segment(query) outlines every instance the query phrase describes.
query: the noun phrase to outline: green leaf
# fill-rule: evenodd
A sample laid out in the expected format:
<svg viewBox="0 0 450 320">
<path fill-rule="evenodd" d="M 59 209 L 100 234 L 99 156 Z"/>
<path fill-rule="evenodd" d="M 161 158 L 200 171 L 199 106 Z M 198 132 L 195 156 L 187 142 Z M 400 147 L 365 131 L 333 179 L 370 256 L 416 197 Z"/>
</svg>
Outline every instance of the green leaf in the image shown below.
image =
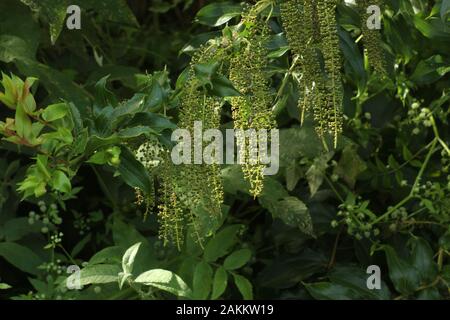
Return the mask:
<svg viewBox="0 0 450 320">
<path fill-rule="evenodd" d="M 2 47 L 19 58 L 25 58 L 34 59 L 40 40 L 41 31 L 37 19 L 34 19 L 31 11 L 25 6 L 17 0 L 2 0 L 0 3 L 0 39 L 8 39 L 8 37 L 13 36 L 21 39 L 23 41 L 17 40 L 10 40 L 9 44 L 0 45 Z M 27 23 L 18 23 L 18 21 L 25 22 Z M 24 48 L 20 47 L 22 46 L 27 46 Z"/>
<path fill-rule="evenodd" d="M 78 155 L 83 154 L 86 149 L 87 144 L 88 140 L 88 131 L 86 127 L 83 131 L 77 135 L 74 136 L 74 139 L 71 151 L 72 158 L 74 158 Z"/>
<path fill-rule="evenodd" d="M 416 28 L 427 38 L 437 41 L 450 41 L 450 34 L 447 29 L 446 22 L 444 22 L 440 19 L 436 17 L 431 17 L 426 19 L 420 15 L 413 15 L 413 22 Z"/>
<path fill-rule="evenodd" d="M 212 89 L 208 91 L 213 95 L 220 97 L 239 96 L 242 94 L 234 87 L 232 82 L 226 77 L 224 75 L 216 74 L 215 74 L 211 77 Z"/>
<path fill-rule="evenodd" d="M 208 32 L 195 35 L 189 42 L 185 44 L 183 48 L 180 50 L 180 54 L 185 53 L 189 54 L 195 52 L 198 48 L 209 40 L 217 37 L 220 36 L 220 32 L 216 31 L 212 31 L 214 32 Z M 188 74 L 189 68 L 186 68 L 184 72 L 181 73 L 177 81 L 176 86 L 177 89 L 181 88 L 181 85 L 184 84 Z"/>
<path fill-rule="evenodd" d="M 200 81 L 201 86 L 208 88 L 209 93 L 220 97 L 235 96 L 241 95 L 233 85 L 231 81 L 223 75 L 218 73 L 220 63 L 216 61 L 212 60 L 205 63 L 199 63 L 194 66 L 195 75 Z"/>
<path fill-rule="evenodd" d="M 26 247 L 13 242 L 2 242 L 0 245 L 0 257 L 2 257 L 11 264 L 22 271 L 32 274 L 38 274 L 39 270 L 36 268 L 43 263 L 40 257 L 35 254 L 32 250 Z"/>
<path fill-rule="evenodd" d="M 445 22 L 450 12 L 450 0 L 442 0 L 441 6 L 440 9 L 440 16 L 442 21 Z"/>
<path fill-rule="evenodd" d="M 430 84 L 438 80 L 442 77 L 447 73 L 450 72 L 450 67 L 443 57 L 440 55 L 434 55 L 426 60 L 422 60 L 419 62 L 410 79 L 415 82 L 419 85 L 423 85 Z"/>
<path fill-rule="evenodd" d="M 44 86 L 49 94 L 49 100 L 56 101 L 63 99 L 66 101 L 70 101 L 78 107 L 81 114 L 86 115 L 86 106 L 90 105 L 89 94 L 83 88 L 72 81 L 66 74 L 47 65 L 38 62 L 34 60 L 18 60 L 16 65 L 20 72 L 23 74 L 37 77 Z"/>
<path fill-rule="evenodd" d="M 25 4 L 29 6 L 32 10 L 37 11 L 49 22 L 50 28 L 50 32 L 51 40 L 54 45 L 63 27 L 66 15 L 66 11 L 69 4 L 67 0 L 20 0 Z"/>
<path fill-rule="evenodd" d="M 32 226 L 28 221 L 28 218 L 24 217 L 10 219 L 2 226 L 0 226 L 0 234 L 2 233 L 5 238 L 7 242 L 13 242 L 21 239 L 25 236 L 31 233 L 39 233 L 42 226 L 42 222 L 36 220 Z"/>
<path fill-rule="evenodd" d="M 232 225 L 226 227 L 220 231 L 214 236 L 210 239 L 205 247 L 204 253 L 204 257 L 207 262 L 213 262 L 227 254 L 236 243 L 238 239 L 237 238 L 237 232 L 243 227 L 240 225 Z"/>
<path fill-rule="evenodd" d="M 268 40 L 266 44 L 267 49 L 270 51 L 274 51 L 280 49 L 280 48 L 289 46 L 288 42 L 286 38 L 285 33 L 281 32 L 273 35 L 268 35 Z"/>
<path fill-rule="evenodd" d="M 98 18 L 108 21 L 114 22 L 126 25 L 130 25 L 134 27 L 138 25 L 136 18 L 133 13 L 133 11 L 129 8 L 126 0 L 72 0 L 70 4 L 76 4 L 80 6 L 83 10 L 93 10 L 98 14 Z"/>
<path fill-rule="evenodd" d="M 73 248 L 70 253 L 71 256 L 73 257 L 77 257 L 80 252 L 85 248 L 87 244 L 91 242 L 92 238 L 92 233 L 88 233 L 87 235 L 80 240 L 78 242 Z"/>
<path fill-rule="evenodd" d="M 120 218 L 116 217 L 113 222 L 112 229 L 114 244 L 123 248 L 126 249 L 138 242 L 142 242 L 143 245 L 148 243 L 147 239 L 141 234 L 139 232 L 135 227 L 122 221 Z"/>
<path fill-rule="evenodd" d="M 393 283 L 396 290 L 404 295 L 408 295 L 412 293 L 419 287 L 420 283 L 420 275 L 415 267 L 399 257 L 392 247 L 386 245 L 384 248 L 386 255 L 389 270 L 389 274 L 390 278 Z"/>
<path fill-rule="evenodd" d="M 249 182 L 246 180 L 244 178 L 241 167 L 238 165 L 231 165 L 224 168 L 221 172 L 222 178 L 224 183 L 223 184 L 225 192 L 235 195 L 239 192 L 246 193 L 244 194 L 249 194 L 248 190 L 249 190 L 250 186 Z"/>
<path fill-rule="evenodd" d="M 211 297 L 213 300 L 217 299 L 225 292 L 227 285 L 228 280 L 228 276 L 227 272 L 224 267 L 220 266 L 219 266 L 216 271 L 214 276 L 213 283 L 213 289 Z"/>
<path fill-rule="evenodd" d="M 233 274 L 234 280 L 235 283 L 237 287 L 242 295 L 244 300 L 252 300 L 253 298 L 253 290 L 252 285 L 248 279 L 242 276 L 237 274 Z"/>
<path fill-rule="evenodd" d="M 166 129 L 173 129 L 177 128 L 176 124 L 170 121 L 168 118 L 156 113 L 148 112 L 143 113 L 137 113 L 134 117 L 128 124 L 128 126 L 136 126 L 140 125 L 149 127 L 156 132 L 159 133 Z"/>
<path fill-rule="evenodd" d="M 122 103 L 112 111 L 112 114 L 107 118 L 111 123 L 111 128 L 116 128 L 118 123 L 127 118 L 131 118 L 136 113 L 145 111 L 145 106 L 144 101 L 145 103 L 146 95 L 138 93 L 133 96 L 132 98 Z"/>
<path fill-rule="evenodd" d="M 102 151 L 95 152 L 86 162 L 86 163 L 90 163 L 100 165 L 106 164 L 110 158 L 110 154 L 106 150 L 102 150 Z"/>
<path fill-rule="evenodd" d="M 285 223 L 290 226 L 299 228 L 302 232 L 308 235 L 314 235 L 312 221 L 309 211 L 305 204 L 302 201 L 295 197 L 287 197 L 278 202 L 277 202 L 272 211 L 272 213 L 275 218 L 279 218 Z"/>
<path fill-rule="evenodd" d="M 133 276 L 129 273 L 121 272 L 118 275 L 118 282 L 119 288 L 121 291 L 123 287 L 127 280 L 131 278 Z"/>
<path fill-rule="evenodd" d="M 208 86 L 212 87 L 212 81 L 213 75 L 215 75 L 220 66 L 220 63 L 216 61 L 212 60 L 212 61 L 204 63 L 198 63 L 194 65 L 194 68 L 195 76 L 199 79 L 202 86 Z"/>
<path fill-rule="evenodd" d="M 145 272 L 141 274 L 136 278 L 134 282 L 139 283 L 157 288 L 171 293 L 177 296 L 190 298 L 192 294 L 190 289 L 187 285 L 179 276 L 172 272 L 167 270 L 159 269 L 154 269 Z"/>
<path fill-rule="evenodd" d="M 70 130 L 63 126 L 58 127 L 57 131 L 53 131 L 48 133 L 42 134 L 40 138 L 43 140 L 43 146 L 48 150 L 53 152 L 57 152 L 59 150 L 64 146 L 71 145 L 73 141 L 73 137 Z"/>
<path fill-rule="evenodd" d="M 343 28 L 339 28 L 340 47 L 342 52 L 345 59 L 346 66 L 346 70 L 352 77 L 356 82 L 359 91 L 363 91 L 366 85 L 367 78 L 367 74 L 364 69 L 364 64 L 363 57 L 357 45 L 354 40 L 351 36 L 349 32 L 345 31 Z"/>
<path fill-rule="evenodd" d="M 112 64 L 107 64 L 109 65 L 104 65 L 93 70 L 93 71 L 89 76 L 86 82 L 90 85 L 95 85 L 99 79 L 101 79 L 107 76 L 107 80 L 112 81 L 121 81 L 123 85 L 131 89 L 136 90 L 137 88 L 137 81 L 135 76 L 139 73 L 139 69 L 135 67 L 129 66 L 120 65 Z M 110 97 L 115 99 L 114 94 Z"/>
<path fill-rule="evenodd" d="M 311 197 L 314 196 L 322 184 L 324 179 L 325 172 L 328 167 L 328 161 L 332 158 L 332 153 L 325 153 L 320 156 L 314 159 L 313 163 L 306 173 L 306 175 L 311 195 Z"/>
<path fill-rule="evenodd" d="M 306 124 L 299 128 L 295 127 L 287 129 L 280 129 L 280 165 L 285 167 L 303 157 L 314 158 L 320 155 L 323 148 L 319 139 L 315 133 L 315 130 L 312 125 L 308 125 Z"/>
<path fill-rule="evenodd" d="M 222 2 L 218 3 L 213 3 L 208 5 L 204 7 L 197 13 L 196 18 L 196 22 L 206 25 L 215 27 L 224 24 L 233 18 L 240 15 L 242 10 L 241 6 L 239 5 L 227 2 Z"/>
<path fill-rule="evenodd" d="M 151 128 L 147 126 L 137 126 L 135 127 L 126 128 L 124 129 L 119 131 L 117 135 L 121 140 L 122 141 L 126 141 L 126 140 L 138 137 L 142 135 L 148 137 L 153 134 L 154 134 L 158 133 Z"/>
<path fill-rule="evenodd" d="M 51 293 L 51 288 L 48 288 L 52 285 L 51 284 L 37 279 L 29 278 L 28 279 L 30 283 L 31 283 L 33 287 L 38 293 L 42 293 L 47 294 Z"/>
<path fill-rule="evenodd" d="M 365 163 L 359 156 L 356 149 L 356 145 L 348 145 L 343 149 L 341 157 L 338 163 L 334 170 L 334 174 L 336 174 L 346 182 L 351 189 L 353 189 L 355 185 L 358 175 L 366 170 L 367 167 Z"/>
<path fill-rule="evenodd" d="M 16 36 L 8 35 L 0 35 L 0 61 L 7 63 L 12 62 L 17 59 L 28 59 L 32 58 L 32 52 L 30 52 L 28 43 L 24 40 Z"/>
<path fill-rule="evenodd" d="M 57 104 L 49 105 L 44 111 L 42 114 L 42 117 L 45 121 L 50 122 L 63 118 L 69 111 L 68 105 L 65 103 L 59 103 Z"/>
<path fill-rule="evenodd" d="M 69 276 L 67 280 L 69 282 L 73 282 L 79 279 L 82 286 L 92 284 L 100 284 L 118 282 L 118 275 L 121 270 L 118 265 L 102 264 L 97 264 L 99 265 L 88 266 L 80 270 L 80 273 L 76 272 Z"/>
<path fill-rule="evenodd" d="M 418 295 L 417 296 L 417 300 L 442 300 L 443 298 L 440 293 L 437 287 L 431 287 L 420 291 Z"/>
<path fill-rule="evenodd" d="M 448 251 L 450 250 L 450 230 L 449 230 L 439 238 L 439 242 L 438 242 L 440 247 Z"/>
<path fill-rule="evenodd" d="M 95 96 L 94 105 L 95 105 L 100 108 L 107 106 L 109 106 L 116 107 L 118 103 L 117 99 L 112 91 L 108 89 L 108 81 L 110 77 L 110 75 L 108 74 L 97 81 L 94 86 L 95 91 L 94 98 Z M 106 110 L 104 109 L 101 111 L 103 112 Z"/>
<path fill-rule="evenodd" d="M 332 283 L 341 285 L 348 288 L 353 290 L 358 295 L 359 299 L 382 300 L 386 300 L 390 299 L 390 294 L 389 290 L 387 286 L 384 282 L 381 282 L 381 289 L 371 290 L 367 288 L 367 279 L 369 275 L 362 269 L 358 267 L 348 266 L 338 266 L 330 273 L 329 277 Z"/>
<path fill-rule="evenodd" d="M 71 183 L 65 173 L 60 170 L 57 170 L 52 173 L 52 178 L 50 182 L 53 188 L 58 191 L 65 193 L 67 193 L 71 191 Z"/>
<path fill-rule="evenodd" d="M 298 255 L 281 255 L 269 263 L 261 272 L 259 276 L 259 280 L 262 286 L 269 288 L 282 289 L 291 287 L 308 278 L 315 274 L 325 272 L 328 264 L 329 260 L 323 253 L 316 252 L 309 249 L 306 249 Z"/>
<path fill-rule="evenodd" d="M 120 158 L 120 164 L 118 168 L 119 173 L 123 179 L 129 186 L 139 188 L 147 194 L 151 194 L 152 190 L 151 181 L 148 172 L 145 168 L 126 147 L 123 146 Z"/>
<path fill-rule="evenodd" d="M 124 273 L 128 274 L 132 274 L 134 261 L 137 253 L 141 245 L 141 242 L 139 242 L 130 247 L 125 253 L 122 259 L 122 268 Z"/>
<path fill-rule="evenodd" d="M 65 0 L 20 0 L 35 11 L 39 12 L 42 17 L 47 20 L 50 26 L 50 34 L 52 43 L 54 44 L 58 38 L 62 30 L 66 16 L 66 10 L 69 5 L 79 5 L 83 11 L 93 10 L 97 13 L 99 18 L 102 19 L 122 23 L 132 24 L 136 25 L 137 23 L 136 19 L 124 0 L 75 0 L 71 1 Z"/>
<path fill-rule="evenodd" d="M 164 101 L 164 91 L 162 87 L 156 79 L 152 79 L 151 88 L 147 91 L 149 92 L 145 102 L 145 107 L 149 110 L 154 110 L 158 109 L 159 105 L 160 107 Z"/>
<path fill-rule="evenodd" d="M 450 265 L 446 265 L 442 267 L 441 275 L 445 281 L 450 282 Z"/>
<path fill-rule="evenodd" d="M 237 251 L 236 251 L 229 255 L 225 260 L 223 265 L 226 270 L 233 270 L 238 269 L 245 265 L 250 259 L 252 254 L 250 250 L 248 249 L 242 249 Z"/>
<path fill-rule="evenodd" d="M 125 142 L 130 138 L 135 138 L 144 133 L 139 129 L 135 132 L 132 127 L 119 132 L 120 136 L 115 133 L 107 137 L 103 138 L 96 135 L 91 135 L 88 140 L 86 146 L 85 153 L 90 155 L 96 153 L 100 152 L 99 150 L 107 147 L 111 147 L 102 151 L 107 151 L 101 157 L 100 154 L 94 163 L 105 163 L 102 161 L 106 160 L 102 157 L 106 157 L 108 153 L 113 154 L 111 155 L 117 154 L 116 148 L 121 148 L 116 146 L 121 143 Z"/>
<path fill-rule="evenodd" d="M 213 271 L 211 267 L 208 263 L 204 261 L 200 261 L 196 266 L 194 271 L 193 282 L 193 298 L 201 300 L 207 299 L 211 290 L 211 287 L 213 275 Z"/>
<path fill-rule="evenodd" d="M 121 258 L 124 250 L 122 247 L 118 246 L 111 246 L 113 247 L 108 247 L 103 249 L 98 252 L 93 256 L 91 258 L 89 261 L 89 265 L 101 264 L 105 263 L 109 264 L 116 263 L 118 264 L 121 263 Z"/>
<path fill-rule="evenodd" d="M 287 52 L 290 50 L 289 46 L 283 46 L 285 47 L 280 47 L 279 49 L 272 51 L 267 55 L 267 57 L 272 59 L 274 58 L 278 58 L 282 56 Z"/>
<path fill-rule="evenodd" d="M 433 258 L 434 254 L 432 249 L 428 243 L 428 242 L 421 238 L 411 238 L 412 245 L 411 264 L 415 267 L 420 274 L 420 278 L 424 285 L 425 284 L 434 281 L 438 273 L 438 267 Z"/>
<path fill-rule="evenodd" d="M 0 283 L 0 290 L 6 290 L 12 288 L 11 286 L 5 283 Z"/>
<path fill-rule="evenodd" d="M 276 180 L 274 178 L 266 177 L 265 179 L 263 191 L 259 199 L 260 205 L 269 210 L 274 218 L 278 218 L 290 226 L 300 228 L 301 231 L 309 235 L 314 236 L 312 222 L 309 212 L 305 204 L 299 199 L 295 197 L 289 196 L 289 194 L 283 186 Z"/>
<path fill-rule="evenodd" d="M 274 178 L 270 177 L 265 177 L 264 184 L 264 188 L 262 193 L 260 196 L 259 201 L 262 206 L 267 209 L 271 212 L 275 212 L 276 208 L 275 208 L 278 204 L 278 202 L 287 197 L 289 197 L 289 194 L 282 184 Z"/>
<path fill-rule="evenodd" d="M 20 103 L 19 105 L 18 103 L 15 116 L 15 126 L 17 133 L 18 136 L 24 138 L 28 140 L 32 140 L 32 131 L 33 133 L 32 127 L 32 123 L 30 119 L 26 113 Z"/>
<path fill-rule="evenodd" d="M 107 148 L 109 149 L 99 151 L 93 154 L 86 162 L 89 163 L 96 164 L 100 165 L 107 164 L 107 163 L 112 166 L 116 166 L 120 164 L 120 157 L 121 151 L 120 147 L 114 146 L 114 147 Z"/>
<path fill-rule="evenodd" d="M 305 287 L 314 299 L 321 300 L 350 300 L 361 299 L 357 292 L 350 288 L 337 284 L 329 282 L 316 282 L 318 283 L 306 284 L 305 283 Z"/>
</svg>

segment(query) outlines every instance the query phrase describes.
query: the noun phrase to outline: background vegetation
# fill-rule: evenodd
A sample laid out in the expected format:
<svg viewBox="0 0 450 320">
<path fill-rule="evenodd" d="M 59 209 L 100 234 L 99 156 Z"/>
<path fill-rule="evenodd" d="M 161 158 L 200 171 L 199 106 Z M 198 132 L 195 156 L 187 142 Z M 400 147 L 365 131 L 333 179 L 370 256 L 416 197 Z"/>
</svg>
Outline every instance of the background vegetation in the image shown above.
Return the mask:
<svg viewBox="0 0 450 320">
<path fill-rule="evenodd" d="M 343 129 L 334 148 L 332 137 L 317 135 L 311 114 L 300 124 L 298 79 L 304 74 L 294 66 L 295 48 L 285 35 L 277 1 L 260 1 L 259 20 L 267 22 L 270 30 L 261 43 L 269 63 L 263 71 L 270 84 L 275 118 L 280 132 L 280 174 L 265 179 L 263 192 L 255 199 L 238 166 L 221 167 L 224 195 L 221 218 L 212 223 L 205 212 L 194 212 L 203 236 L 201 242 L 192 238 L 188 222 L 185 241 L 177 245 L 161 237 L 161 219 L 156 218 L 163 183 L 147 161 L 158 160 L 157 150 L 154 158 L 135 159 L 137 147 L 148 141 L 165 145 L 180 117 L 180 99 L 191 57 L 210 39 L 240 41 L 248 36 L 236 28 L 246 7 L 236 2 L 189 0 L 78 0 L 1 0 L 0 5 L 0 70 L 4 72 L 0 93 L 0 193 L 0 298 L 5 299 L 172 299 L 178 297 L 204 299 L 448 299 L 450 294 L 450 205 L 449 94 L 450 0 L 379 0 L 383 15 L 381 37 L 372 44 L 382 51 L 385 74 L 374 64 L 357 7 L 339 0 L 336 10 L 338 43 L 325 43 L 341 55 Z M 235 85 L 216 71 L 216 61 L 209 61 L 195 76 L 213 97 L 234 96 Z M 66 7 L 77 3 L 82 9 L 81 30 L 68 30 L 65 26 Z M 366 267 L 376 264 L 382 269 L 382 290 L 368 290 Z M 82 290 L 67 290 L 69 265 L 79 265 Z M 222 129 L 234 126 L 229 102 L 221 110 Z"/>
</svg>

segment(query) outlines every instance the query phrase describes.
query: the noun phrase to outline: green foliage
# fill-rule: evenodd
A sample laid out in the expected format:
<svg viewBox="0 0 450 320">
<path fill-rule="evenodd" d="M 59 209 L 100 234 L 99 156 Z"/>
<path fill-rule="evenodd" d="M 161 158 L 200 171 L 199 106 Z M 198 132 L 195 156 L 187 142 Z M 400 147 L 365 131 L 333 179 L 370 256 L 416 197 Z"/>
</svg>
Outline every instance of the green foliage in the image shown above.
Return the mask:
<svg viewBox="0 0 450 320">
<path fill-rule="evenodd" d="M 182 1 L 67 1 L 1 0 L 0 9 L 0 165 L 0 297 L 8 299 L 255 299 L 449 299 L 450 284 L 450 182 L 449 81 L 450 1 L 397 0 L 348 2 L 333 0 L 310 1 L 292 0 L 239 3 L 235 1 Z M 203 129 L 280 129 L 280 170 L 275 176 L 264 176 L 262 162 L 233 165 L 210 164 L 176 165 L 171 161 L 171 133 L 179 127 L 193 133 L 195 121 L 203 120 Z M 76 4 L 82 8 L 82 30 L 68 30 L 65 26 L 67 5 Z M 366 25 L 368 3 L 381 6 L 381 30 L 372 30 Z M 381 290 L 369 290 L 367 266 L 379 265 Z"/>
</svg>

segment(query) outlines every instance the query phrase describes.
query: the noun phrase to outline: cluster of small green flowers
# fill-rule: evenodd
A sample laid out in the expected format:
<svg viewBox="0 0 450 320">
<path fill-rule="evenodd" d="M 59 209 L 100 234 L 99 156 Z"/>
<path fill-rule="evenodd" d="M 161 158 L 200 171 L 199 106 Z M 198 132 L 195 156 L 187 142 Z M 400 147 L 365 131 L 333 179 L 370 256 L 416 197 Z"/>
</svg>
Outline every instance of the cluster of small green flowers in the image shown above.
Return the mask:
<svg viewBox="0 0 450 320">
<path fill-rule="evenodd" d="M 48 274 L 61 275 L 65 272 L 65 267 L 61 265 L 62 261 L 59 259 L 58 259 L 54 262 L 50 262 L 41 264 L 38 268 L 38 269 L 43 270 Z"/>
<path fill-rule="evenodd" d="M 367 209 L 368 201 L 361 202 L 359 197 L 355 204 L 341 204 L 338 211 L 337 216 L 341 218 L 341 222 L 334 220 L 330 223 L 332 227 L 336 228 L 340 223 L 347 225 L 347 230 L 348 234 L 354 236 L 358 240 L 365 238 L 377 237 L 380 233 L 379 229 L 373 227 L 376 217 L 371 211 Z"/>
<path fill-rule="evenodd" d="M 48 208 L 44 201 L 39 201 L 38 204 L 40 212 L 38 214 L 34 211 L 30 211 L 28 217 L 28 222 L 31 226 L 37 222 L 41 222 L 44 226 L 40 229 L 43 234 L 48 233 L 49 229 L 61 224 L 63 219 L 59 215 L 59 210 L 57 205 L 53 203 Z"/>
<path fill-rule="evenodd" d="M 42 293 L 36 293 L 30 292 L 28 296 L 29 296 L 30 299 L 35 300 L 48 300 L 49 298 L 46 294 Z"/>
<path fill-rule="evenodd" d="M 359 117 L 353 117 L 349 122 L 349 118 L 347 115 L 343 115 L 343 120 L 348 121 L 348 124 L 350 126 L 356 130 L 366 129 L 370 129 L 372 126 L 372 121 L 371 123 L 372 115 L 370 112 L 364 112 L 366 113 L 362 113 Z"/>
<path fill-rule="evenodd" d="M 60 289 L 62 290 L 57 290 L 61 292 L 61 294 L 58 294 L 54 293 L 50 295 L 49 295 L 45 293 L 33 292 L 31 291 L 26 295 L 27 299 L 34 300 L 63 300 L 63 295 L 66 291 L 66 289 Z"/>
<path fill-rule="evenodd" d="M 30 211 L 28 217 L 29 215 L 28 222 L 31 226 L 32 225 L 37 221 L 39 221 L 41 218 L 41 216 L 34 211 Z"/>
<path fill-rule="evenodd" d="M 51 247 L 55 248 L 57 246 L 61 244 L 62 240 L 64 234 L 61 232 L 57 232 L 50 236 L 50 242 L 47 246 L 47 247 Z"/>
<path fill-rule="evenodd" d="M 158 207 L 158 219 L 160 223 L 159 232 L 159 237 L 166 246 L 170 242 L 176 244 L 178 250 L 181 250 L 181 246 L 184 238 L 183 229 L 184 231 L 184 211 L 182 205 L 179 204 L 177 196 L 173 189 L 173 180 L 166 175 L 164 178 L 162 189 L 162 202 Z M 170 177 L 171 173 L 169 173 Z"/>
<path fill-rule="evenodd" d="M 145 142 L 139 146 L 135 152 L 136 159 L 149 171 L 151 179 L 158 172 L 161 166 L 162 161 L 164 161 L 162 154 L 165 152 L 165 148 L 161 144 L 157 138 L 152 136 Z M 146 208 L 145 210 L 144 217 L 146 217 L 151 207 L 154 207 L 155 203 L 155 191 L 153 187 L 151 191 L 151 194 L 146 194 L 141 190 L 139 188 L 135 188 L 136 200 L 136 204 L 140 206 L 145 203 Z M 153 186 L 154 184 L 152 180 L 151 186 Z"/>
<path fill-rule="evenodd" d="M 406 222 L 407 221 L 409 217 L 407 209 L 404 207 L 400 207 L 395 210 L 394 211 L 392 206 L 390 206 L 389 208 L 388 206 L 388 211 L 392 211 L 390 215 L 390 220 L 393 220 L 391 224 L 390 222 L 389 229 L 392 233 L 398 231 L 399 227 L 399 225 L 400 227 L 402 222 Z"/>
<path fill-rule="evenodd" d="M 316 130 L 319 136 L 329 133 L 334 136 L 334 143 L 336 147 L 338 135 L 342 130 L 343 117 L 342 112 L 343 88 L 340 74 L 341 62 L 339 47 L 339 40 L 337 31 L 336 14 L 337 0 L 308 1 L 302 0 L 288 0 L 281 3 L 280 9 L 282 22 L 293 54 L 297 57 L 300 68 L 301 76 L 299 83 L 300 96 L 299 105 L 301 112 L 301 122 L 303 122 L 306 112 L 312 108 L 316 126 Z M 320 66 L 323 59 L 324 67 Z"/>
<path fill-rule="evenodd" d="M 333 136 L 335 140 L 333 144 L 337 145 L 337 138 L 342 129 L 342 119 L 343 89 L 341 77 L 341 58 L 336 18 L 336 10 L 338 1 L 334 0 L 322 0 L 317 3 L 318 18 L 321 35 L 321 49 L 324 60 L 324 68 L 327 76 L 324 80 L 324 87 L 322 90 L 322 106 L 318 118 L 319 128 L 319 133 L 327 132 Z"/>
<path fill-rule="evenodd" d="M 380 31 L 376 29 L 369 29 L 367 25 L 367 21 L 372 13 L 367 13 L 367 8 L 371 5 L 376 5 L 382 9 L 382 4 L 383 0 L 358 0 L 357 3 L 361 18 L 361 30 L 363 37 L 363 42 L 365 50 L 367 54 L 368 60 L 371 66 L 381 75 L 387 75 L 386 60 L 385 53 L 382 46 L 382 40 Z"/>
<path fill-rule="evenodd" d="M 448 184 L 447 187 L 450 191 L 450 174 L 449 176 L 450 170 L 450 156 L 446 150 L 442 150 L 441 153 L 441 160 L 442 170 L 441 168 L 442 173 L 447 175 Z"/>
<path fill-rule="evenodd" d="M 407 123 L 412 124 L 416 127 L 412 130 L 412 134 L 416 135 L 420 133 L 420 126 L 430 127 L 432 126 L 432 122 L 431 118 L 432 114 L 429 108 L 420 108 L 420 103 L 416 101 L 411 104 L 411 107 L 408 111 L 408 116 L 406 120 Z"/>
<path fill-rule="evenodd" d="M 73 224 L 75 229 L 79 230 L 79 235 L 82 236 L 87 233 L 91 230 L 91 226 L 92 220 L 90 217 L 87 217 L 77 212 L 74 212 L 74 219 L 75 217 L 74 224 Z"/>
<path fill-rule="evenodd" d="M 439 181 L 427 181 L 423 184 L 416 186 L 413 192 L 420 200 L 419 205 L 424 208 L 425 208 L 433 214 L 432 216 L 437 220 L 443 223 L 448 223 L 450 220 L 450 176 L 447 175 L 446 183 L 442 183 Z"/>
<path fill-rule="evenodd" d="M 221 205 L 223 201 L 223 190 L 219 164 L 184 164 L 176 165 L 171 161 L 169 149 L 159 150 L 158 155 L 161 159 L 159 163 L 158 175 L 161 180 L 160 196 L 161 202 L 158 206 L 158 219 L 160 223 L 159 235 L 164 244 L 173 243 L 180 249 L 184 238 L 184 232 L 187 224 L 197 225 L 198 214 L 204 211 L 195 210 L 202 202 L 209 209 L 205 212 L 209 215 L 207 220 L 220 218 L 221 212 Z M 194 121 L 202 121 L 203 130 L 220 128 L 220 111 L 223 103 L 220 99 L 208 96 L 195 74 L 195 66 L 199 64 L 208 63 L 214 60 L 221 60 L 224 52 L 220 47 L 221 43 L 216 41 L 210 41 L 195 53 L 189 68 L 186 83 L 180 94 L 180 111 L 178 127 L 188 130 L 194 137 Z M 197 233 L 196 237 L 200 242 L 203 236 Z M 191 154 L 195 153 L 193 144 Z"/>
<path fill-rule="evenodd" d="M 245 130 L 252 129 L 258 130 L 265 129 L 270 129 L 275 127 L 275 121 L 270 108 L 273 98 L 270 90 L 269 83 L 264 71 L 267 65 L 267 50 L 265 46 L 267 39 L 267 26 L 259 20 L 257 14 L 250 9 L 249 12 L 243 14 L 241 24 L 244 29 L 242 32 L 244 39 L 241 39 L 241 46 L 230 62 L 230 79 L 235 87 L 243 95 L 231 98 L 233 120 L 235 129 Z M 265 166 L 261 164 L 259 160 L 253 163 L 248 155 L 258 151 L 251 148 L 253 148 L 243 134 L 238 133 L 237 138 L 241 149 L 240 151 L 244 176 L 250 183 L 250 192 L 255 198 L 262 193 L 264 176 L 263 171 Z"/>
</svg>

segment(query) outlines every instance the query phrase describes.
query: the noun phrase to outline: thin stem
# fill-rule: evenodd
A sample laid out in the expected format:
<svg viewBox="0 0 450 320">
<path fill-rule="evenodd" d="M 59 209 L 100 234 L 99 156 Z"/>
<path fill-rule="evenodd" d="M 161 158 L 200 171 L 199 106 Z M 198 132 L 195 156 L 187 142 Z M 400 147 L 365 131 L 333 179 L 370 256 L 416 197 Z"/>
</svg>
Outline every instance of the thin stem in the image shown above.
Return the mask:
<svg viewBox="0 0 450 320">
<path fill-rule="evenodd" d="M 336 237 L 333 248 L 329 263 L 328 264 L 327 269 L 330 270 L 333 266 L 335 262 L 338 245 L 341 233 L 343 232 L 343 226 L 342 226 L 339 231 Z"/>
<path fill-rule="evenodd" d="M 72 257 L 60 243 L 58 246 L 64 253 L 69 259 L 71 263 L 74 263 L 72 264 L 77 265 L 77 263 Z"/>
<path fill-rule="evenodd" d="M 346 202 L 345 201 L 334 186 L 332 182 L 330 180 L 327 175 L 324 175 L 324 177 L 326 181 L 337 197 L 340 201 L 342 203 Z"/>
</svg>

